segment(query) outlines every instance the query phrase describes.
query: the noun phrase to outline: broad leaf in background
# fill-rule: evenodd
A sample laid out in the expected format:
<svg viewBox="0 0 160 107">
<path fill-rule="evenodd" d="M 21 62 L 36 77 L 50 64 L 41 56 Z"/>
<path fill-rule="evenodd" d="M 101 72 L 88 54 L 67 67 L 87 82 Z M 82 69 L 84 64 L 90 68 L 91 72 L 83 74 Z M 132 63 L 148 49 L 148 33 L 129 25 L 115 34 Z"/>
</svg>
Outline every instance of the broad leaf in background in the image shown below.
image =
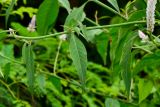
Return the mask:
<svg viewBox="0 0 160 107">
<path fill-rule="evenodd" d="M 27 73 L 28 84 L 30 91 L 33 92 L 34 86 L 34 79 L 35 81 L 34 76 L 35 70 L 34 66 L 34 62 L 32 48 L 31 44 L 29 44 L 25 43 L 22 50 L 22 56 L 26 66 L 26 71 L 27 71 L 26 75 Z"/>
<path fill-rule="evenodd" d="M 102 58 L 105 66 L 106 64 L 107 50 L 108 47 L 109 37 L 106 33 L 102 32 L 104 33 L 102 33 L 99 35 L 95 36 L 96 47 L 98 51 L 98 52 Z"/>
<path fill-rule="evenodd" d="M 108 0 L 109 3 L 119 12 L 120 12 L 119 7 L 117 1 L 118 0 Z"/>
<path fill-rule="evenodd" d="M 37 30 L 40 35 L 44 35 L 48 33 L 49 31 L 53 26 L 55 22 L 58 15 L 59 9 L 59 7 L 58 0 L 44 0 L 44 1 L 40 6 L 38 10 L 37 17 L 36 15 L 37 22 L 36 20 L 37 24 Z"/>
<path fill-rule="evenodd" d="M 61 5 L 66 9 L 69 14 L 71 10 L 69 1 L 67 0 L 58 0 Z"/>
<path fill-rule="evenodd" d="M 85 17 L 85 13 L 83 11 L 85 4 L 80 7 L 78 8 L 73 8 L 73 9 L 69 15 L 67 16 L 64 26 L 64 30 L 68 30 L 69 28 L 73 28 L 79 25 L 80 24 L 78 23 L 83 21 Z"/>
<path fill-rule="evenodd" d="M 158 51 L 153 54 L 148 54 L 146 55 L 138 62 L 133 70 L 133 74 L 134 76 L 146 67 L 151 67 L 152 64 L 152 67 L 155 67 L 160 65 L 160 51 Z"/>
<path fill-rule="evenodd" d="M 139 79 L 138 87 L 139 99 L 139 103 L 141 103 L 145 98 L 146 100 L 146 98 L 151 92 L 153 87 L 153 83 L 149 80 Z"/>
<path fill-rule="evenodd" d="M 108 98 L 105 100 L 105 107 L 120 107 L 120 104 L 116 99 Z"/>
<path fill-rule="evenodd" d="M 5 25 L 7 29 L 7 25 L 10 14 L 13 8 L 16 1 L 17 0 L 12 0 L 11 3 L 6 11 L 5 20 Z"/>
<path fill-rule="evenodd" d="M 83 89 L 85 88 L 86 73 L 87 67 L 87 53 L 85 48 L 82 42 L 72 33 L 70 37 L 70 42 L 69 46 L 70 50 L 70 54 L 73 61 L 73 63 L 77 71 L 78 71 L 79 77 L 80 78 Z"/>
</svg>

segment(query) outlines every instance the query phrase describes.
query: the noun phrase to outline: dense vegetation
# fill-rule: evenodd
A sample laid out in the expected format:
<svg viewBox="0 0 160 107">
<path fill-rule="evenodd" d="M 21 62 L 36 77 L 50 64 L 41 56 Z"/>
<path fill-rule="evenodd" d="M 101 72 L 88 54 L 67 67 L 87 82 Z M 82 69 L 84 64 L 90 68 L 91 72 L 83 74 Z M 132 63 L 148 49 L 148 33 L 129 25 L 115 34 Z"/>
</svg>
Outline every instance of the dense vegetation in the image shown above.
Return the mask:
<svg viewBox="0 0 160 107">
<path fill-rule="evenodd" d="M 160 1 L 154 0 L 124 0 L 126 1 L 118 0 L 0 0 L 0 107 L 159 107 L 160 105 L 160 53 L 160 7 Z"/>
</svg>

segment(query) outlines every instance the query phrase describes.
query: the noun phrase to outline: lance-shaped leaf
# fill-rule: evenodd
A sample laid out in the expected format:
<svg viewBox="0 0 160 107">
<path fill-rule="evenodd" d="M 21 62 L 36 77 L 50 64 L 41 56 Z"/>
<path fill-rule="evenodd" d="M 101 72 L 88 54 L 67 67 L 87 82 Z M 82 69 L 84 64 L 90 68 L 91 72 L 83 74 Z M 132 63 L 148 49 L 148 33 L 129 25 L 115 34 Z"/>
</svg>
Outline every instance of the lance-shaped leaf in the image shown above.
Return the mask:
<svg viewBox="0 0 160 107">
<path fill-rule="evenodd" d="M 119 12 L 120 12 L 119 7 L 117 1 L 118 0 L 108 0 L 109 3 Z"/>
<path fill-rule="evenodd" d="M 7 10 L 6 10 L 5 23 L 6 28 L 7 26 L 8 20 L 11 12 L 13 8 L 16 1 L 17 0 L 12 0 Z"/>
<path fill-rule="evenodd" d="M 32 93 L 34 86 L 34 72 L 35 74 L 34 62 L 32 48 L 31 44 L 29 44 L 25 43 L 22 50 L 22 55 L 24 62 L 26 66 L 27 75 L 28 83 L 29 88 Z"/>
<path fill-rule="evenodd" d="M 79 25 L 80 24 L 78 23 L 83 21 L 85 17 L 85 13 L 83 11 L 85 4 L 80 7 L 78 8 L 73 8 L 73 9 L 66 19 L 64 26 L 65 29 L 63 30 L 68 30 L 68 28 L 73 28 Z"/>
<path fill-rule="evenodd" d="M 126 89 L 128 95 L 128 99 L 129 98 L 131 86 L 132 73 L 131 72 L 131 51 L 133 43 L 137 36 L 134 35 L 134 33 L 131 33 L 132 37 L 129 38 L 125 41 L 127 41 L 126 44 L 125 43 L 122 51 L 122 54 L 120 64 L 121 62 L 122 75 Z"/>
<path fill-rule="evenodd" d="M 73 63 L 77 71 L 78 71 L 79 77 L 81 81 L 82 86 L 84 89 L 85 85 L 86 74 L 87 66 L 87 53 L 85 47 L 81 41 L 73 34 L 71 34 L 70 38 L 70 42 L 69 46 L 70 50 L 70 54 L 73 61 Z"/>
<path fill-rule="evenodd" d="M 55 22 L 58 15 L 59 9 L 59 7 L 58 0 L 44 0 L 44 1 L 40 6 L 38 10 L 37 17 L 36 16 L 37 20 L 37 30 L 40 35 L 43 35 L 48 33 L 48 32 L 52 27 Z"/>
</svg>

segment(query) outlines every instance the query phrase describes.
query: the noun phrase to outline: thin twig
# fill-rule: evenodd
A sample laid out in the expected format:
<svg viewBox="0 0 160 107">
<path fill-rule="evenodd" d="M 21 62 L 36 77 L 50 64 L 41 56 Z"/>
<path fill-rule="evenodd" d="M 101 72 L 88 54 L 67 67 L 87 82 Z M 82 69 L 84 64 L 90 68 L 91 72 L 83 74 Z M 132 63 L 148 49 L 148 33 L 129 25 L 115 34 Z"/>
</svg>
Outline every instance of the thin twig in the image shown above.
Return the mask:
<svg viewBox="0 0 160 107">
<path fill-rule="evenodd" d="M 55 59 L 53 70 L 54 75 L 56 75 L 56 70 L 58 58 L 60 50 L 63 40 L 60 40 L 58 47 L 57 53 Z"/>
</svg>

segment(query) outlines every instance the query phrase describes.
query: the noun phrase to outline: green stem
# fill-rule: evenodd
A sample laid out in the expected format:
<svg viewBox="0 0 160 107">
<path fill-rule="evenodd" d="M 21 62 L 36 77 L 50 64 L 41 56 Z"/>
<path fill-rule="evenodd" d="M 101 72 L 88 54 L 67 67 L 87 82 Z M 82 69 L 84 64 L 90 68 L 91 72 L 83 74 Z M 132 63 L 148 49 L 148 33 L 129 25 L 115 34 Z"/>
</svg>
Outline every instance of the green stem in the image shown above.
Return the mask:
<svg viewBox="0 0 160 107">
<path fill-rule="evenodd" d="M 12 97 L 16 99 L 16 97 L 13 92 L 10 88 L 5 82 L 0 79 L 0 81 L 8 90 L 12 96 Z"/>
<path fill-rule="evenodd" d="M 121 26 L 125 26 L 135 24 L 143 24 L 147 22 L 145 21 L 134 21 L 130 22 L 122 23 L 117 24 L 107 25 L 99 26 L 87 27 L 87 30 L 97 29 L 106 28 L 117 27 Z"/>
<path fill-rule="evenodd" d="M 58 76 L 53 74 L 53 73 L 46 72 L 42 71 L 40 71 L 41 73 L 51 76 L 53 76 L 59 79 L 67 82 L 71 84 L 75 85 L 79 87 L 81 87 L 81 85 L 80 84 L 76 84 L 73 82 L 69 80 Z"/>
<path fill-rule="evenodd" d="M 64 32 L 60 32 L 52 34 L 42 36 L 34 37 L 27 37 L 16 35 L 13 36 L 14 38 L 19 39 L 32 40 L 37 40 L 51 37 L 58 36 L 58 35 L 67 34 L 69 32 L 65 31 Z"/>
<path fill-rule="evenodd" d="M 106 28 L 118 27 L 123 26 L 137 24 L 143 24 L 147 22 L 145 21 L 133 21 L 131 22 L 121 23 L 117 24 L 107 25 L 99 26 L 87 27 L 87 30 L 99 29 Z M 64 34 L 67 34 L 69 32 L 65 31 L 63 32 L 61 32 L 48 35 L 41 36 L 35 37 L 27 37 L 15 35 L 13 35 L 14 38 L 19 39 L 32 40 L 36 40 L 43 39 L 56 36 Z"/>
<path fill-rule="evenodd" d="M 63 41 L 61 40 L 60 39 L 60 44 L 59 42 L 57 53 L 55 59 L 53 71 L 54 75 L 56 75 L 56 69 L 58 58 L 61 46 Z"/>
<path fill-rule="evenodd" d="M 135 49 L 140 49 L 150 54 L 152 54 L 152 52 L 148 50 L 143 47 L 137 45 L 133 45 L 136 47 L 131 47 Z"/>
<path fill-rule="evenodd" d="M 126 20 L 128 19 L 121 14 L 110 7 L 106 5 L 98 0 L 89 0 L 92 1 L 99 5 L 112 12 L 116 14 L 117 15 L 118 15 L 124 19 Z"/>
<path fill-rule="evenodd" d="M 85 20 L 91 23 L 92 24 L 98 26 L 96 25 L 100 25 L 90 19 L 86 17 Z"/>
<path fill-rule="evenodd" d="M 21 62 L 15 61 L 15 60 L 3 55 L 4 54 L 0 53 L 0 57 L 1 57 L 10 61 L 18 64 L 23 64 Z"/>
</svg>

